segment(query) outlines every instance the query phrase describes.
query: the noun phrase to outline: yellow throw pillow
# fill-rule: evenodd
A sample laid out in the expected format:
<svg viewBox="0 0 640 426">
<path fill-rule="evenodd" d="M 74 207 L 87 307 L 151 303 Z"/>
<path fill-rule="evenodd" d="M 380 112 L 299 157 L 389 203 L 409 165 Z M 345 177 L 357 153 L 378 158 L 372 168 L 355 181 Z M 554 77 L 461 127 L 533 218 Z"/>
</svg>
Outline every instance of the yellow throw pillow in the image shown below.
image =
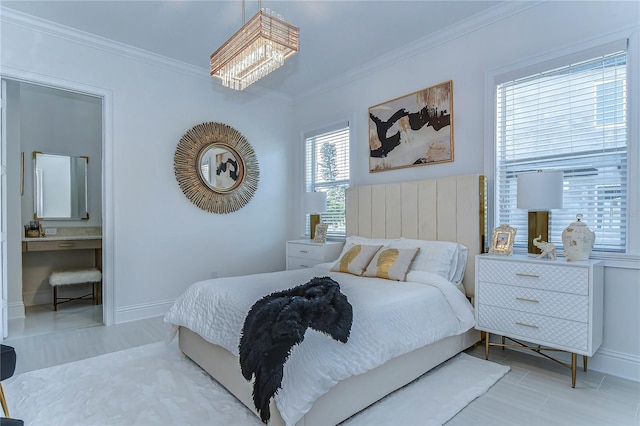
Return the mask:
<svg viewBox="0 0 640 426">
<path fill-rule="evenodd" d="M 358 244 L 345 251 L 343 254 L 334 264 L 330 271 L 349 273 L 355 275 L 362 275 L 362 274 L 373 257 L 382 246 L 383 245 L 364 245 Z"/>
<path fill-rule="evenodd" d="M 391 280 L 402 281 L 406 281 L 406 276 L 420 248 L 405 249 L 391 248 L 384 248 L 379 250 L 369 264 L 364 273 L 364 276 L 382 278 Z"/>
</svg>

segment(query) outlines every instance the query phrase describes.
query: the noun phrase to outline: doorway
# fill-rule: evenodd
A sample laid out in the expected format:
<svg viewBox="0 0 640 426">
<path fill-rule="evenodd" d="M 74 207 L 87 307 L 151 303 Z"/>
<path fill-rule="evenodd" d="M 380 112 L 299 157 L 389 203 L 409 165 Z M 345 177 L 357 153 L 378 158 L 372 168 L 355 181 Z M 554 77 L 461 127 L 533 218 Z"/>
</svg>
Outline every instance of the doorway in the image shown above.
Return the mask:
<svg viewBox="0 0 640 426">
<path fill-rule="evenodd" d="M 28 79 L 3 76 L 3 114 L 7 116 L 3 130 L 3 143 L 6 147 L 6 158 L 21 158 L 19 168 L 7 161 L 7 179 L 9 189 L 1 193 L 7 228 L 7 250 L 2 283 L 7 295 L 4 313 L 6 337 L 10 339 L 71 329 L 111 323 L 110 305 L 109 274 L 103 274 L 102 289 L 102 303 L 96 306 L 83 300 L 73 300 L 54 311 L 52 301 L 52 290 L 48 283 L 48 277 L 52 268 L 64 269 L 81 265 L 89 258 L 96 258 L 93 250 L 68 250 L 57 252 L 25 253 L 24 226 L 34 220 L 34 179 L 33 152 L 90 157 L 87 173 L 88 205 L 89 218 L 85 220 L 73 219 L 49 219 L 40 221 L 44 228 L 53 231 L 87 227 L 104 229 L 105 196 L 103 192 L 105 177 L 104 168 L 106 103 L 109 93 L 78 85 L 59 84 L 51 79 L 36 81 Z M 107 233 L 102 231 L 102 249 L 94 264 L 107 265 L 105 246 L 108 242 Z M 21 182 L 19 193 L 16 184 L 18 178 Z"/>
</svg>

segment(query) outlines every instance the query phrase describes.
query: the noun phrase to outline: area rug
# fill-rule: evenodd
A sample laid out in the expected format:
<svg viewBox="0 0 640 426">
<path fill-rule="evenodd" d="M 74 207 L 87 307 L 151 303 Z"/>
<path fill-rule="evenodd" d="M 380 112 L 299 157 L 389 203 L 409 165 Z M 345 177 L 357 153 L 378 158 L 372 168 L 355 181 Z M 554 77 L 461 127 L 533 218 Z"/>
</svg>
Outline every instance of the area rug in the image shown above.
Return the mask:
<svg viewBox="0 0 640 426">
<path fill-rule="evenodd" d="M 263 425 L 257 417 L 189 359 L 182 355 L 175 342 L 169 345 L 161 342 L 17 375 L 2 383 L 12 417 L 24 420 L 26 425 L 79 425 Z M 486 391 L 509 371 L 509 367 L 483 360 L 462 353 L 344 422 L 343 425 L 441 425 Z"/>
</svg>

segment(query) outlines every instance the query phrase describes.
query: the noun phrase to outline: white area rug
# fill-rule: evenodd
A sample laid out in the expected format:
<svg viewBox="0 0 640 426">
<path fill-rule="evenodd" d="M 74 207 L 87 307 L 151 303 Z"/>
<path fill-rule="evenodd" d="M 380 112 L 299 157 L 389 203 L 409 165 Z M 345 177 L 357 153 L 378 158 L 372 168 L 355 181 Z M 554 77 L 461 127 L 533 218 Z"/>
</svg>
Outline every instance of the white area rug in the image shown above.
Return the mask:
<svg viewBox="0 0 640 426">
<path fill-rule="evenodd" d="M 3 386 L 12 417 L 22 419 L 29 426 L 52 425 L 240 425 L 262 425 L 258 418 L 179 351 L 175 341 L 170 345 L 160 342 L 84 360 L 21 374 L 4 381 Z M 454 358 L 346 421 L 343 425 L 441 425 L 487 390 L 509 371 L 509 367 L 486 361 L 462 353 Z"/>
</svg>

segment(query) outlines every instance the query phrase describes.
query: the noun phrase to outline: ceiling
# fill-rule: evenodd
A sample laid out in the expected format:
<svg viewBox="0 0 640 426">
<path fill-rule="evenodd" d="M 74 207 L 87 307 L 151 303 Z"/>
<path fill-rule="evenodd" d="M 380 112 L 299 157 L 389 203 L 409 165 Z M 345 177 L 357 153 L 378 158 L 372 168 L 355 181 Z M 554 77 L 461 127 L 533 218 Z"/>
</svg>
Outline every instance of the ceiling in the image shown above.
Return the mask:
<svg viewBox="0 0 640 426">
<path fill-rule="evenodd" d="M 504 2 L 500 1 L 461 0 L 435 1 L 345 1 L 323 0 L 274 1 L 266 0 L 260 4 L 282 15 L 286 21 L 300 28 L 300 51 L 286 62 L 284 66 L 254 84 L 264 90 L 273 91 L 290 98 L 295 98 L 302 94 L 375 62 L 409 45 L 430 37 L 436 37 L 453 26 L 468 22 L 472 17 Z M 209 55 L 242 26 L 242 2 L 237 0 L 203 1 L 92 1 L 10 1 L 0 0 L 1 6 L 113 40 L 201 68 L 204 75 L 208 75 Z M 259 3 L 255 1 L 245 1 L 247 20 L 257 12 Z"/>
</svg>

